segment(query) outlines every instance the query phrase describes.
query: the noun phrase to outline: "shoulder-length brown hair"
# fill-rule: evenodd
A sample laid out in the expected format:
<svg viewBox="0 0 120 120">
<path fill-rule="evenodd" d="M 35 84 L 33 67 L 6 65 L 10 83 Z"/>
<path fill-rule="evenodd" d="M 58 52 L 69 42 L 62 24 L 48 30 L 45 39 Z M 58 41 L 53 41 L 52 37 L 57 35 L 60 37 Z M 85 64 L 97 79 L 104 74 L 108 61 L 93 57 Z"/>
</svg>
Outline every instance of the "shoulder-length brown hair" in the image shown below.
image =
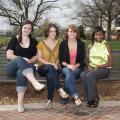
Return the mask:
<svg viewBox="0 0 120 120">
<path fill-rule="evenodd" d="M 32 21 L 28 20 L 27 20 L 23 21 L 23 22 L 20 27 L 19 32 L 18 40 L 20 44 L 21 42 L 22 44 L 22 27 L 27 24 L 30 24 L 31 26 L 31 33 L 29 35 L 30 41 L 32 38 L 32 34 L 31 34 L 33 31 L 33 25 Z"/>
<path fill-rule="evenodd" d="M 68 40 L 68 33 L 69 29 L 70 29 L 77 34 L 76 39 L 76 40 L 80 40 L 80 36 L 79 31 L 76 25 L 74 24 L 70 24 L 72 25 L 69 25 L 66 31 L 65 35 L 65 39 Z"/>
<path fill-rule="evenodd" d="M 58 28 L 56 24 L 51 23 L 49 24 L 48 24 L 44 32 L 45 37 L 46 39 L 49 35 L 49 32 L 52 27 L 54 27 L 56 30 L 56 39 L 59 35 L 59 31 Z"/>
</svg>

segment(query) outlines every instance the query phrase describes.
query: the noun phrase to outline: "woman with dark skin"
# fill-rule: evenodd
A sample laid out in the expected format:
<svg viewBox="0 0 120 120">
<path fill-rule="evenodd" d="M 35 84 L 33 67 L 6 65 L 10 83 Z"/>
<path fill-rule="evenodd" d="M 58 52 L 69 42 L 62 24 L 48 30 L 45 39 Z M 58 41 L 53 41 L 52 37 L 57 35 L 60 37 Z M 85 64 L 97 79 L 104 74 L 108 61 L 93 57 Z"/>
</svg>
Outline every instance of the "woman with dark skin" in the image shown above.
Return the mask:
<svg viewBox="0 0 120 120">
<path fill-rule="evenodd" d="M 112 58 L 112 51 L 110 47 L 104 39 L 105 38 L 105 34 L 102 28 L 102 27 L 97 26 L 99 27 L 96 27 L 94 33 L 93 31 L 93 35 L 92 44 L 88 45 L 86 60 L 87 64 L 87 69 L 82 73 L 81 74 L 81 78 L 84 90 L 85 99 L 87 102 L 87 107 L 97 107 L 99 103 L 99 95 L 97 90 L 97 86 L 96 83 L 97 79 L 101 79 L 107 77 L 109 75 L 113 61 Z"/>
</svg>

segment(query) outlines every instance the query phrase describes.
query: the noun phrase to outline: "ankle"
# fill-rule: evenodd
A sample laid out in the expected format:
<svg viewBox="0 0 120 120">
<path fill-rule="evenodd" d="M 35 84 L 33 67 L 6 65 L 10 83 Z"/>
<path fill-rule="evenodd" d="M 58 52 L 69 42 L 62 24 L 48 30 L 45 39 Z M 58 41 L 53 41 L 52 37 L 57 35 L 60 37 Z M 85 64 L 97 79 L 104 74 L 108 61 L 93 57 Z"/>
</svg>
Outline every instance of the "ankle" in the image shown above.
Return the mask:
<svg viewBox="0 0 120 120">
<path fill-rule="evenodd" d="M 60 88 L 59 87 L 58 92 L 64 89 Z"/>
<path fill-rule="evenodd" d="M 24 112 L 24 105 L 18 105 L 18 112 L 22 112 L 20 113 Z"/>
<path fill-rule="evenodd" d="M 46 104 L 47 109 L 48 108 L 52 108 L 52 100 L 48 100 Z"/>
<path fill-rule="evenodd" d="M 79 99 L 79 96 L 74 96 L 75 101 L 77 99 Z"/>
</svg>

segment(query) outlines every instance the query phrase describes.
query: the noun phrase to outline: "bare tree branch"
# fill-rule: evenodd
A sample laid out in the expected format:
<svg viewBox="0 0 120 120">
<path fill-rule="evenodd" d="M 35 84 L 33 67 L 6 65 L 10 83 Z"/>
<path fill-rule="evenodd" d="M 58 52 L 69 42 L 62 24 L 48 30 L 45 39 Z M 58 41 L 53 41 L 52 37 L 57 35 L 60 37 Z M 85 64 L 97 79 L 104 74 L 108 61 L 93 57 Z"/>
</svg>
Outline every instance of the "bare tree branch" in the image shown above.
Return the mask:
<svg viewBox="0 0 120 120">
<path fill-rule="evenodd" d="M 36 3 L 36 0 L 9 0 L 9 2 L 7 3 L 3 1 L 5 0 L 1 0 L 0 3 L 0 16 L 2 16 L 8 18 L 10 24 L 13 25 L 20 25 L 23 20 L 28 19 L 29 19 L 30 16 L 33 16 L 33 20 L 32 20 L 34 25 L 38 24 L 39 23 L 38 20 L 39 22 L 42 18 L 44 13 L 48 12 L 47 11 L 52 9 L 53 8 L 57 8 L 57 6 L 53 6 L 55 5 L 51 4 L 60 0 L 41 0 L 37 1 L 38 5 L 34 4 Z M 37 7 L 34 7 L 35 6 Z"/>
<path fill-rule="evenodd" d="M 103 22 L 102 21 L 102 20 L 106 21 L 107 25 L 107 39 L 110 39 L 110 34 L 112 21 L 119 15 L 120 15 L 120 0 L 90 0 L 92 1 L 86 0 L 85 3 L 84 1 L 82 5 L 81 5 L 83 9 L 80 10 L 83 12 L 83 17 L 82 15 L 83 19 L 82 17 L 84 23 L 90 23 L 90 19 L 91 19 L 91 22 L 94 26 L 95 24 L 95 19 L 97 23 L 97 21 Z M 79 0 L 75 0 L 77 1 Z M 81 17 L 80 15 L 79 17 Z M 90 25 L 92 24 L 88 24 Z"/>
</svg>

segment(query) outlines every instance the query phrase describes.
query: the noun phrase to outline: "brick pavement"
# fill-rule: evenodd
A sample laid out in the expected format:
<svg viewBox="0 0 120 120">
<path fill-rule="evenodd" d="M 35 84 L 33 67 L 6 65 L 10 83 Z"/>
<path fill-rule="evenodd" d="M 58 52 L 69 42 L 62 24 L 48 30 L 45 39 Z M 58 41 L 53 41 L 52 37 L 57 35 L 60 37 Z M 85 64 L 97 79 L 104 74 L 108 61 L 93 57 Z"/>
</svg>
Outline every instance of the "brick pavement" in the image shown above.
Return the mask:
<svg viewBox="0 0 120 120">
<path fill-rule="evenodd" d="M 47 109 L 44 107 L 45 105 L 44 103 L 40 103 L 38 104 L 32 104 L 28 106 L 26 104 L 26 111 L 24 113 L 20 113 L 15 110 L 16 108 L 16 106 L 14 106 L 14 109 L 10 110 L 11 108 L 5 110 L 1 110 L 0 113 L 0 120 L 120 120 L 120 105 L 114 106 L 110 103 L 112 105 L 106 106 L 108 105 L 101 106 L 101 105 L 97 108 L 89 108 L 85 106 L 85 103 L 84 103 L 79 107 L 77 107 L 73 104 L 68 104 L 67 108 L 65 109 L 62 108 L 60 104 L 56 103 L 55 102 L 52 109 Z"/>
</svg>

